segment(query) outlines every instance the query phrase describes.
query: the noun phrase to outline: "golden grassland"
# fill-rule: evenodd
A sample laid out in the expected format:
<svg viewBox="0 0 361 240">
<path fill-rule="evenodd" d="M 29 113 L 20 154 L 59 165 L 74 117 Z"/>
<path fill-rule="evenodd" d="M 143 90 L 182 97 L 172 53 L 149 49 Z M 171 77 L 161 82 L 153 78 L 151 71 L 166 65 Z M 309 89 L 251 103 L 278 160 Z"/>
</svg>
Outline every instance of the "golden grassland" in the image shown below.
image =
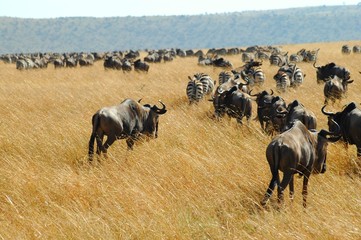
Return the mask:
<svg viewBox="0 0 361 240">
<path fill-rule="evenodd" d="M 259 204 L 271 179 L 271 175 L 265 156 L 265 150 L 272 137 L 263 134 L 257 121 L 253 120 L 247 125 L 239 126 L 234 119 L 226 118 L 218 122 L 212 119 L 213 105 L 206 99 L 196 105 L 189 105 L 185 92 L 188 76 L 198 72 L 206 73 L 216 80 L 221 69 L 197 66 L 197 58 L 177 58 L 171 63 L 151 64 L 149 73 L 145 73 L 104 70 L 101 61 L 89 68 L 63 69 L 54 69 L 52 65 L 43 70 L 18 71 L 13 64 L 0 63 L 0 160 L 0 238 L 5 239 L 276 239 L 361 239 L 361 190 L 360 171 L 355 146 L 346 147 L 341 143 L 330 144 L 328 150 L 328 168 L 326 173 L 321 175 L 311 175 L 307 209 L 302 208 L 301 179 L 295 178 L 295 199 L 292 204 L 286 195 L 285 206 L 278 211 L 276 197 L 272 196 L 267 209 L 261 208 Z M 156 104 L 160 98 L 167 106 L 168 112 L 160 118 L 159 138 L 136 143 L 133 151 L 127 151 L 125 140 L 117 141 L 109 148 L 109 159 L 101 159 L 101 163 L 92 165 L 87 163 L 87 148 L 91 130 L 91 117 L 100 107 L 118 104 L 125 98 L 142 99 L 144 103 Z M 330 111 L 340 111 L 343 105 L 351 101 L 361 103 L 361 65 L 361 54 L 341 55 L 341 47 L 344 42 L 291 45 L 283 46 L 283 50 L 293 54 L 302 48 L 310 50 L 320 48 L 317 64 L 322 65 L 332 61 L 349 69 L 354 82 L 350 85 L 347 98 L 326 109 Z M 297 99 L 316 114 L 318 121 L 318 129 L 327 128 L 326 117 L 320 111 L 324 101 L 322 85 L 317 85 L 315 70 L 310 63 L 298 63 L 306 74 L 305 83 L 297 90 L 291 89 L 282 96 L 288 103 Z M 253 91 L 275 89 L 275 83 L 272 78 L 278 68 L 264 62 L 263 66 L 267 79 L 263 87 Z M 242 65 L 240 55 L 224 57 L 237 67 Z M 256 106 L 252 115 L 256 117 Z M 348 42 L 351 46 L 357 42 Z"/>
</svg>

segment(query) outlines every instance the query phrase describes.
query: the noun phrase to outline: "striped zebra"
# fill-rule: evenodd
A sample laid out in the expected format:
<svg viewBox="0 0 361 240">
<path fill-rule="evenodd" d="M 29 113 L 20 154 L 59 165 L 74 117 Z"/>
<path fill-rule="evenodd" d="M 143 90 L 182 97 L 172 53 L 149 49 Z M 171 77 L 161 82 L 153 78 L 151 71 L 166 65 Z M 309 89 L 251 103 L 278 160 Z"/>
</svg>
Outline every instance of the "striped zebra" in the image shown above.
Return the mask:
<svg viewBox="0 0 361 240">
<path fill-rule="evenodd" d="M 219 74 L 218 80 L 218 84 L 221 85 L 231 79 L 232 79 L 232 75 L 233 75 L 231 72 L 227 71 L 221 71 Z"/>
<path fill-rule="evenodd" d="M 270 60 L 270 64 L 276 66 L 282 66 L 288 62 L 288 52 L 284 54 L 278 53 L 272 53 L 269 59 Z"/>
<path fill-rule="evenodd" d="M 301 85 L 303 83 L 305 75 L 299 67 L 295 64 L 289 64 L 281 67 L 278 71 L 279 72 L 283 72 L 287 74 L 289 78 L 291 87 L 297 87 Z"/>
<path fill-rule="evenodd" d="M 355 45 L 353 48 L 353 53 L 361 53 L 361 46 L 359 45 Z"/>
<path fill-rule="evenodd" d="M 291 81 L 291 86 L 293 87 L 297 87 L 301 85 L 303 83 L 305 75 L 300 68 L 295 65 L 295 67 L 293 73 L 293 77 Z"/>
<path fill-rule="evenodd" d="M 263 84 L 265 80 L 265 74 L 260 66 L 252 66 L 248 71 L 248 79 L 250 83 L 250 85 L 263 85 Z"/>
<path fill-rule="evenodd" d="M 306 51 L 306 55 L 304 57 L 304 61 L 307 62 L 316 62 L 318 54 L 318 53 L 320 49 L 316 49 L 314 50 L 310 50 Z"/>
<path fill-rule="evenodd" d="M 291 82 L 290 79 L 289 75 L 285 72 L 281 71 L 278 71 L 276 75 L 274 75 L 274 79 L 276 82 L 276 88 L 278 92 L 285 92 L 288 87 L 290 87 Z"/>
<path fill-rule="evenodd" d="M 242 52 L 241 58 L 242 56 L 242 62 L 246 62 L 250 61 L 255 60 L 255 54 L 252 52 Z"/>
<path fill-rule="evenodd" d="M 208 95 L 212 93 L 214 89 L 215 83 L 209 75 L 204 73 L 196 73 L 195 75 L 194 73 L 194 78 L 198 80 L 202 83 L 203 87 L 203 91 L 204 95 Z"/>
<path fill-rule="evenodd" d="M 189 81 L 187 85 L 186 92 L 189 102 L 189 104 L 196 103 L 200 101 L 203 97 L 204 96 L 203 91 L 203 83 L 198 80 L 193 78 L 193 79 L 189 77 Z"/>
</svg>

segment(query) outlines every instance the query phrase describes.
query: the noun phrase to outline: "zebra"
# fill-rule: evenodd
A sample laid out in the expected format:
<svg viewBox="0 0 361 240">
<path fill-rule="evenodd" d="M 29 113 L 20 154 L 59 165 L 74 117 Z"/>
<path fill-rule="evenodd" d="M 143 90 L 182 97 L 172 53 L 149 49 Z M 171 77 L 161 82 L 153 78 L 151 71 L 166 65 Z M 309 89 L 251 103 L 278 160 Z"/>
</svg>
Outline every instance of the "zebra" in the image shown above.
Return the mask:
<svg viewBox="0 0 361 240">
<path fill-rule="evenodd" d="M 208 74 L 200 73 L 196 73 L 195 75 L 194 73 L 194 78 L 198 80 L 202 83 L 203 87 L 203 91 L 204 95 L 208 95 L 212 93 L 215 85 L 215 83 L 212 79 Z"/>
<path fill-rule="evenodd" d="M 189 102 L 189 104 L 196 103 L 200 101 L 203 97 L 204 95 L 203 90 L 203 86 L 202 82 L 196 79 L 193 79 L 189 77 L 189 81 L 187 85 L 186 92 Z"/>
<path fill-rule="evenodd" d="M 289 78 L 290 84 L 291 87 L 295 87 L 296 88 L 302 84 L 304 80 L 305 75 L 299 67 L 295 64 L 289 64 L 281 67 L 278 71 L 279 72 L 283 72 L 287 74 Z"/>
<path fill-rule="evenodd" d="M 265 79 L 265 75 L 261 67 L 262 63 L 263 62 L 255 61 L 251 60 L 244 65 L 244 69 L 241 71 L 241 75 L 242 79 L 248 82 L 252 87 L 254 84 L 261 85 L 264 83 Z"/>
<path fill-rule="evenodd" d="M 306 61 L 307 54 L 306 49 L 302 48 L 304 49 L 299 50 L 296 54 L 291 54 L 289 58 L 289 61 L 292 62 L 299 62 Z"/>
<path fill-rule="evenodd" d="M 355 45 L 353 48 L 353 53 L 361 53 L 361 46 L 359 45 Z"/>
<path fill-rule="evenodd" d="M 252 66 L 248 71 L 248 80 L 249 80 L 251 85 L 255 85 L 254 84 L 262 86 L 265 80 L 265 75 L 261 67 L 259 66 Z"/>
<path fill-rule="evenodd" d="M 276 66 L 282 66 L 288 62 L 288 52 L 284 54 L 278 53 L 272 53 L 269 59 L 270 60 L 270 64 Z"/>
<path fill-rule="evenodd" d="M 295 65 L 293 72 L 293 76 L 291 82 L 291 86 L 293 87 L 297 87 L 301 85 L 303 83 L 305 75 L 300 68 Z"/>
<path fill-rule="evenodd" d="M 319 49 L 310 50 L 306 51 L 304 58 L 304 61 L 307 62 L 316 62 L 318 54 L 318 53 L 320 49 L 318 48 Z"/>
<path fill-rule="evenodd" d="M 278 92 L 285 92 L 288 87 L 290 87 L 291 83 L 289 75 L 285 72 L 283 71 L 278 71 L 275 76 L 274 74 L 274 79 L 276 82 L 276 88 Z"/>
<path fill-rule="evenodd" d="M 227 71 L 221 71 L 219 74 L 218 81 L 219 85 L 221 85 L 231 79 L 232 79 L 232 75 L 233 75 L 231 72 Z"/>
<path fill-rule="evenodd" d="M 242 62 L 246 62 L 251 61 L 255 59 L 255 56 L 253 52 L 243 52 L 241 56 L 242 58 Z"/>
</svg>

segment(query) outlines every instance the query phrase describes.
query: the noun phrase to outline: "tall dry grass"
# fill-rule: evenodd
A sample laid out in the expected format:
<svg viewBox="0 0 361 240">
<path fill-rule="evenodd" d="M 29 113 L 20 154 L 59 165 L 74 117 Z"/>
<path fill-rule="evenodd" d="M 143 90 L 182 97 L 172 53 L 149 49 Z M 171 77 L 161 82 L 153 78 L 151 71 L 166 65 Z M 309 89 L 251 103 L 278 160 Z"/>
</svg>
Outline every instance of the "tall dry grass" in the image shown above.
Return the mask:
<svg viewBox="0 0 361 240">
<path fill-rule="evenodd" d="M 224 119 L 219 122 L 212 119 L 213 105 L 206 100 L 196 105 L 189 106 L 185 92 L 188 76 L 197 72 L 206 72 L 216 80 L 221 69 L 209 67 L 198 67 L 196 58 L 177 58 L 172 63 L 152 64 L 148 74 L 134 72 L 105 71 L 100 61 L 90 68 L 56 69 L 17 71 L 14 65 L 0 64 L 0 223 L 0 237 L 4 239 L 249 239 L 361 239 L 361 184 L 355 145 L 346 149 L 342 143 L 330 144 L 328 150 L 328 171 L 321 175 L 312 175 L 309 184 L 308 208 L 304 210 L 302 206 L 301 188 L 302 182 L 299 178 L 295 180 L 296 195 L 293 204 L 286 198 L 285 207 L 278 211 L 274 195 L 267 210 L 260 208 L 259 203 L 269 183 L 271 176 L 265 156 L 265 148 L 272 138 L 261 133 L 259 122 L 251 121 L 249 125 L 238 126 L 234 119 Z M 132 151 L 127 151 L 125 141 L 117 141 L 109 148 L 109 158 L 94 166 L 87 164 L 87 146 L 91 130 L 91 115 L 100 108 L 119 103 L 125 98 L 143 99 L 143 103 L 155 104 L 160 99 L 167 104 L 168 112 L 160 118 L 159 139 L 137 143 Z M 355 81 L 349 88 L 348 97 L 327 109 L 337 111 L 346 103 L 353 101 L 360 103 L 361 78 L 359 74 L 361 55 L 352 54 L 348 56 L 341 55 L 341 42 L 282 46 L 284 50 L 293 53 L 303 48 L 310 49 L 320 48 L 318 64 L 322 65 L 332 61 L 349 68 Z M 317 115 L 319 128 L 326 128 L 326 117 L 319 111 L 324 102 L 322 86 L 316 84 L 315 71 L 311 64 L 299 63 L 307 76 L 301 88 L 282 95 L 288 103 L 296 98 Z M 267 79 L 262 89 L 276 88 L 272 77 L 278 68 L 263 64 Z M 242 66 L 240 55 L 225 57 L 236 66 Z"/>
</svg>

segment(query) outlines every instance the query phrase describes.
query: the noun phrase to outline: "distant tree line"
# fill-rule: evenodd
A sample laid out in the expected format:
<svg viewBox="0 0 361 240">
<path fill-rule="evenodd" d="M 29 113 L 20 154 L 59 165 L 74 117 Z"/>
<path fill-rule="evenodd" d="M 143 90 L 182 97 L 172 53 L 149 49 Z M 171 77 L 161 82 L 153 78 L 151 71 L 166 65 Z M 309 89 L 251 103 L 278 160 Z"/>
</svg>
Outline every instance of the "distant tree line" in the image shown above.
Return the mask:
<svg viewBox="0 0 361 240">
<path fill-rule="evenodd" d="M 320 42 L 356 40 L 360 39 L 361 13 L 361 5 L 352 6 L 326 6 L 277 10 L 236 12 L 232 13 L 170 16 L 124 17 L 95 18 L 91 17 L 75 17 L 44 19 L 29 19 L 6 17 L 0 17 L 0 53 L 39 52 L 69 52 L 94 51 L 139 50 L 172 48 L 195 49 L 250 46 L 255 45 L 273 45 Z"/>
</svg>

